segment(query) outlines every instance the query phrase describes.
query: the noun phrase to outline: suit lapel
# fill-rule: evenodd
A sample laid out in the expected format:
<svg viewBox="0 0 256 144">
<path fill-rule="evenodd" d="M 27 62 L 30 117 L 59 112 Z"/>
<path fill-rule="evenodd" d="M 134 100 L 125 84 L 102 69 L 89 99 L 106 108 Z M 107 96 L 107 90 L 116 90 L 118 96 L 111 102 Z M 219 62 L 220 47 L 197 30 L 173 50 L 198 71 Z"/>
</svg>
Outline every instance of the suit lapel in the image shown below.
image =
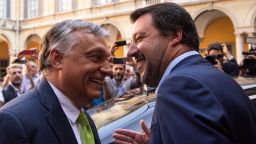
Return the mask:
<svg viewBox="0 0 256 144">
<path fill-rule="evenodd" d="M 38 88 L 41 98 L 42 104 L 49 110 L 45 117 L 51 127 L 55 133 L 57 138 L 59 139 L 60 143 L 65 144 L 77 144 L 77 141 L 74 134 L 67 117 L 62 109 L 60 104 L 56 96 L 51 88 L 49 84 L 46 80 L 42 80 L 39 85 Z"/>
<path fill-rule="evenodd" d="M 11 93 L 11 96 L 13 96 L 9 99 L 13 99 L 17 97 L 18 96 L 14 88 L 10 85 L 8 85 L 8 88 Z"/>
</svg>

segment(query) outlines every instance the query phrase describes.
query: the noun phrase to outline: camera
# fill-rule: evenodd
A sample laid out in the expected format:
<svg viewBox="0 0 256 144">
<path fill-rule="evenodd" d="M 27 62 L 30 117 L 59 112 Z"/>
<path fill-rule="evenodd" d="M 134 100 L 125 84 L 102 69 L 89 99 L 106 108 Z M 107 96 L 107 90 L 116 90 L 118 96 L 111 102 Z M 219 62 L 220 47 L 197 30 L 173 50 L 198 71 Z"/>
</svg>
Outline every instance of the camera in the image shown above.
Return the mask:
<svg viewBox="0 0 256 144">
<path fill-rule="evenodd" d="M 242 53 L 245 57 L 243 61 L 242 69 L 243 67 L 246 71 L 246 74 L 249 76 L 256 76 L 256 59 L 253 57 L 256 56 L 256 51 L 253 49 L 251 49 L 247 52 L 242 52 Z"/>
<path fill-rule="evenodd" d="M 117 41 L 114 43 L 116 47 L 117 45 L 117 47 L 127 45 L 126 40 L 122 40 L 124 41 Z"/>
<path fill-rule="evenodd" d="M 223 54 L 219 54 L 217 55 L 209 55 L 205 57 L 206 60 L 212 64 L 215 65 L 219 62 L 216 61 L 216 59 L 220 61 L 221 63 L 224 55 Z"/>
<path fill-rule="evenodd" d="M 242 52 L 242 55 L 256 55 L 256 51 L 249 51 L 247 52 Z"/>
<path fill-rule="evenodd" d="M 210 55 L 208 56 L 206 56 L 205 59 L 213 65 L 216 65 L 217 63 L 218 62 L 214 59 L 216 58 Z"/>
<path fill-rule="evenodd" d="M 126 64 L 126 58 L 118 58 L 114 57 L 112 60 L 112 63 L 115 64 Z"/>
</svg>

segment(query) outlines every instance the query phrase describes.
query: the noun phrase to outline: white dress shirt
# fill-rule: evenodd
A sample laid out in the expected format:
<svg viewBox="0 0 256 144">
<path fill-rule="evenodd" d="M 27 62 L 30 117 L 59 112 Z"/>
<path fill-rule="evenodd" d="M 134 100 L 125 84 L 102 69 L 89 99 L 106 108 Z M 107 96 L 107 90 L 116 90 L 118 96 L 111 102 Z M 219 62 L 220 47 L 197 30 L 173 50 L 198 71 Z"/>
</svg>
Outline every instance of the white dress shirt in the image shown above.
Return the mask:
<svg viewBox="0 0 256 144">
<path fill-rule="evenodd" d="M 60 103 L 63 110 L 69 121 L 75 136 L 78 143 L 78 144 L 82 144 L 79 131 L 79 125 L 76 121 L 80 113 L 80 110 L 74 105 L 72 101 L 59 90 L 51 83 L 48 81 L 50 85 L 57 97 Z"/>
</svg>

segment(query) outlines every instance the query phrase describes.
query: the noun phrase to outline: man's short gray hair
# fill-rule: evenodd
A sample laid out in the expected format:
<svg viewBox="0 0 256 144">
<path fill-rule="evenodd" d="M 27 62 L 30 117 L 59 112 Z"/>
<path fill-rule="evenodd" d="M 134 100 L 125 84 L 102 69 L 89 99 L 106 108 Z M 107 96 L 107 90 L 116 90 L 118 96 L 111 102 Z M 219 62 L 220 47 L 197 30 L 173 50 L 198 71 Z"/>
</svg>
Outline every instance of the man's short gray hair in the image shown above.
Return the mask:
<svg viewBox="0 0 256 144">
<path fill-rule="evenodd" d="M 45 35 L 42 41 L 41 48 L 39 55 L 39 62 L 40 70 L 43 71 L 43 70 L 51 67 L 51 64 L 49 59 L 49 55 L 52 49 L 56 50 L 60 53 L 66 55 L 70 53 L 74 39 L 74 35 L 71 35 L 71 33 L 78 30 L 84 33 L 84 32 L 95 35 L 96 37 L 100 37 L 104 38 L 107 36 L 107 32 L 102 28 L 99 25 L 88 22 L 87 22 L 80 20 L 66 20 L 61 22 L 54 25 Z M 81 31 L 85 29 L 88 31 Z"/>
<path fill-rule="evenodd" d="M 22 65 L 21 64 L 13 63 L 14 64 L 10 64 L 6 69 L 6 71 L 8 74 L 12 71 L 9 71 L 14 68 L 17 68 L 22 70 Z"/>
</svg>

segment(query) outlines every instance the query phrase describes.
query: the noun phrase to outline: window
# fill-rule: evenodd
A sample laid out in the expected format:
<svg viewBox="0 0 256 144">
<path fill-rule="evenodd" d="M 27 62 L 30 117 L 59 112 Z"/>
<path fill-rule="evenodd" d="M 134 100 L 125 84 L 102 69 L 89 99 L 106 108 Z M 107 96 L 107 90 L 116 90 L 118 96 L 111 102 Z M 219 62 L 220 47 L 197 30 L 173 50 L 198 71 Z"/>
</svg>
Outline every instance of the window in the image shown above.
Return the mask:
<svg viewBox="0 0 256 144">
<path fill-rule="evenodd" d="M 25 11 L 26 9 L 26 16 L 24 17 L 29 18 L 38 17 L 39 15 L 39 0 L 26 0 L 25 3 L 26 1 L 26 6 Z"/>
<path fill-rule="evenodd" d="M 58 12 L 60 12 L 71 11 L 72 9 L 72 0 L 59 0 L 58 3 Z"/>
<path fill-rule="evenodd" d="M 0 18 L 9 18 L 10 16 L 10 0 L 0 0 Z"/>
<path fill-rule="evenodd" d="M 117 0 L 96 0 L 95 3 L 95 5 L 103 5 L 112 3 L 117 2 L 119 1 Z"/>
</svg>

